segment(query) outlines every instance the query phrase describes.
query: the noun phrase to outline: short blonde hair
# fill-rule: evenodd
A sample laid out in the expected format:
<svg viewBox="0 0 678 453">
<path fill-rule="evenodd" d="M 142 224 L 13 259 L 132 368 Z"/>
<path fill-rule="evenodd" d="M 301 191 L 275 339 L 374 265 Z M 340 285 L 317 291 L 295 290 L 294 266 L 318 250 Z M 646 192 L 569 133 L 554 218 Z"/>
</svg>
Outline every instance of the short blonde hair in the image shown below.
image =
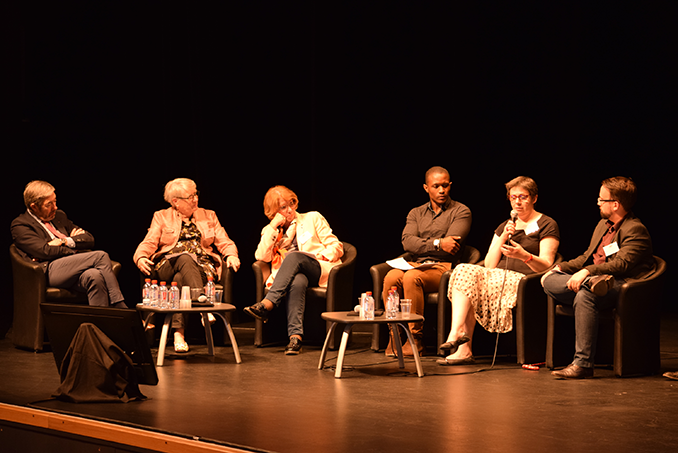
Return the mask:
<svg viewBox="0 0 678 453">
<path fill-rule="evenodd" d="M 164 196 L 165 201 L 171 204 L 173 198 L 180 198 L 191 194 L 195 192 L 197 187 L 195 182 L 193 180 L 186 178 L 178 178 L 168 182 L 165 187 Z"/>
<path fill-rule="evenodd" d="M 298 198 L 295 193 L 285 186 L 278 185 L 269 189 L 266 194 L 263 201 L 265 215 L 270 219 L 274 218 L 280 207 L 281 201 L 285 201 L 293 207 L 296 208 L 298 205 Z"/>
<path fill-rule="evenodd" d="M 33 203 L 38 204 L 43 200 L 55 192 L 55 188 L 49 183 L 45 181 L 35 180 L 28 183 L 25 188 L 23 195 L 26 207 L 30 209 L 30 207 Z"/>
</svg>

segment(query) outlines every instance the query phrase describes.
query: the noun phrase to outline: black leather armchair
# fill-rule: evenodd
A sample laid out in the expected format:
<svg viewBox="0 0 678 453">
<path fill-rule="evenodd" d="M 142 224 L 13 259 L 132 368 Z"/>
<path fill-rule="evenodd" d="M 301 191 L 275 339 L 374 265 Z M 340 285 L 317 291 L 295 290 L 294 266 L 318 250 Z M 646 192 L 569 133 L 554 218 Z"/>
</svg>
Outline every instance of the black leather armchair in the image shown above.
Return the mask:
<svg viewBox="0 0 678 453">
<path fill-rule="evenodd" d="M 429 337 L 435 336 L 436 350 L 439 350 L 439 346 L 446 341 L 446 336 L 449 331 L 451 317 L 449 307 L 450 303 L 447 297 L 447 287 L 452 270 L 444 272 L 439 285 L 438 292 L 425 293 L 425 309 L 424 318 L 429 319 L 434 316 L 437 320 L 434 330 L 430 328 L 431 322 L 424 322 L 424 339 L 426 344 Z M 384 277 L 392 267 L 386 263 L 380 263 L 370 267 L 373 286 L 372 292 L 375 299 L 376 308 L 384 308 L 382 298 Z M 380 324 L 375 324 L 373 329 L 372 350 L 384 349 L 388 340 L 387 328 L 380 328 Z M 461 259 L 462 263 L 476 264 L 481 261 L 480 252 L 474 247 L 466 245 Z M 400 256 L 407 260 L 411 259 L 410 253 L 405 253 Z M 445 314 L 447 304 L 447 314 Z"/>
<path fill-rule="evenodd" d="M 15 245 L 10 246 L 10 259 L 12 264 L 13 276 L 14 312 L 13 316 L 12 337 L 13 343 L 16 347 L 40 352 L 44 346 L 44 326 L 40 308 L 40 304 L 44 302 L 67 304 L 88 304 L 86 294 L 74 292 L 64 289 L 47 286 L 45 275 L 39 264 L 27 261 L 21 257 Z M 119 262 L 112 261 L 113 271 L 117 276 L 122 266 Z"/>
<path fill-rule="evenodd" d="M 662 286 L 666 265 L 664 260 L 655 256 L 656 271 L 646 279 L 629 281 L 622 285 L 615 308 L 601 312 L 599 323 L 599 331 L 596 356 L 596 364 L 613 364 L 614 374 L 619 377 L 656 374 L 660 368 L 660 305 Z M 548 314 L 546 356 L 546 367 L 553 368 L 571 363 L 574 352 L 574 313 L 572 307 L 560 305 L 554 299 L 548 297 Z"/>
<path fill-rule="evenodd" d="M 334 267 L 330 272 L 327 287 L 308 287 L 306 295 L 306 304 L 304 316 L 304 343 L 312 343 L 323 344 L 330 323 L 322 321 L 320 316 L 322 312 L 337 311 L 351 311 L 357 302 L 353 299 L 353 283 L 357 252 L 354 246 L 346 242 L 342 242 L 344 253 L 341 259 L 342 263 Z M 254 343 L 256 347 L 283 342 L 287 340 L 287 324 L 285 308 L 271 311 L 268 322 L 264 323 L 260 320 L 255 320 L 255 336 Z M 262 261 L 255 261 L 252 266 L 255 275 L 256 303 L 264 298 L 268 291 L 265 287 L 265 283 L 270 275 L 270 263 Z M 330 339 L 329 347 L 333 349 L 339 344 L 341 332 L 334 338 Z"/>
</svg>

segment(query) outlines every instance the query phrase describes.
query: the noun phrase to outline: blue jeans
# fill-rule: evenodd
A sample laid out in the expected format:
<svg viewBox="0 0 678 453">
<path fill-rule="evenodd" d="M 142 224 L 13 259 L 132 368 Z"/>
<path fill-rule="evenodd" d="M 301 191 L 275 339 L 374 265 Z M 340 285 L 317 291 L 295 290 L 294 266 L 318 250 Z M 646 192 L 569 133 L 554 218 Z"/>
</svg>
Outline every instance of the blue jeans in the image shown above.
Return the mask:
<svg viewBox="0 0 678 453">
<path fill-rule="evenodd" d="M 559 272 L 554 272 L 544 279 L 544 289 L 547 294 L 563 305 L 569 305 L 573 307 L 575 320 L 575 353 L 573 363 L 581 367 L 589 368 L 594 366 L 599 322 L 599 311 L 611 308 L 615 306 L 618 294 L 623 281 L 615 280 L 614 285 L 605 297 L 600 297 L 591 292 L 589 288 L 589 283 L 591 276 L 586 279 L 578 292 L 574 292 L 567 288 L 567 282 L 572 275 Z"/>
<path fill-rule="evenodd" d="M 265 298 L 278 307 L 283 301 L 287 301 L 287 318 L 288 336 L 297 335 L 303 336 L 303 319 L 305 307 L 306 289 L 310 286 L 318 286 L 321 273 L 321 266 L 316 259 L 300 252 L 292 252 L 287 254 Z"/>
</svg>

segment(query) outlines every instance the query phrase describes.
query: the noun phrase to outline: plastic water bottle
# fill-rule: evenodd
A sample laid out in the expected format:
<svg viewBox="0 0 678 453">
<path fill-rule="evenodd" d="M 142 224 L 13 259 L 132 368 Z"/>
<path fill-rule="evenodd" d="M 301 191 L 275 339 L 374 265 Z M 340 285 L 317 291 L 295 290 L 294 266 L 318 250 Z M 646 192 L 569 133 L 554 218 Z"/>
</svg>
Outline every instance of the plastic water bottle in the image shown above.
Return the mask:
<svg viewBox="0 0 678 453">
<path fill-rule="evenodd" d="M 168 295 L 168 302 L 169 308 L 174 309 L 180 309 L 180 297 L 181 297 L 177 282 L 173 281 L 169 290 Z"/>
<path fill-rule="evenodd" d="M 212 277 L 210 276 L 208 280 L 207 284 L 205 288 L 205 293 L 207 300 L 210 304 L 214 304 L 215 302 L 215 297 L 216 287 Z"/>
<path fill-rule="evenodd" d="M 387 317 L 390 319 L 395 319 L 399 310 L 399 294 L 397 290 L 397 287 L 393 286 L 389 292 L 389 296 L 391 305 L 390 308 L 387 308 Z"/>
<path fill-rule="evenodd" d="M 150 289 L 149 293 L 150 305 L 152 307 L 157 307 L 158 305 L 159 289 L 157 280 L 152 280 Z"/>
<path fill-rule="evenodd" d="M 374 320 L 374 299 L 371 292 L 367 292 L 365 297 L 364 302 L 363 312 L 365 320 Z"/>
<path fill-rule="evenodd" d="M 168 289 L 166 285 L 166 282 L 162 281 L 160 283 L 158 294 L 159 294 L 158 301 L 158 305 L 159 307 L 164 309 L 169 308 L 168 305 Z"/>
<path fill-rule="evenodd" d="M 395 291 L 392 287 L 388 293 L 385 305 L 385 310 L 387 319 L 393 319 L 396 317 L 395 300 Z"/>
<path fill-rule="evenodd" d="M 150 305 L 150 299 L 151 279 L 146 277 L 144 285 L 142 289 L 142 303 L 145 307 L 146 306 Z"/>
</svg>

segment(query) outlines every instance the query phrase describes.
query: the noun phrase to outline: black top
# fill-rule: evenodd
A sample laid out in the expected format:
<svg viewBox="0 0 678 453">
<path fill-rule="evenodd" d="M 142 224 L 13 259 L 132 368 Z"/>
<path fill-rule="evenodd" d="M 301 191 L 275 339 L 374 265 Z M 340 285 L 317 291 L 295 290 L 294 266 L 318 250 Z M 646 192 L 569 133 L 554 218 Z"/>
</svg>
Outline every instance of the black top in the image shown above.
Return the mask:
<svg viewBox="0 0 678 453">
<path fill-rule="evenodd" d="M 521 245 L 525 250 L 534 255 L 539 256 L 539 244 L 542 239 L 546 237 L 553 237 L 559 240 L 560 238 L 558 222 L 543 214 L 538 220 L 528 225 L 526 230 L 517 229 L 511 239 Z M 508 269 L 527 274 L 535 273 L 528 265 L 517 259 L 508 259 Z M 495 231 L 496 236 L 501 236 L 508 221 L 506 219 Z M 501 259 L 496 268 L 505 268 L 507 259 L 503 254 Z"/>
</svg>

